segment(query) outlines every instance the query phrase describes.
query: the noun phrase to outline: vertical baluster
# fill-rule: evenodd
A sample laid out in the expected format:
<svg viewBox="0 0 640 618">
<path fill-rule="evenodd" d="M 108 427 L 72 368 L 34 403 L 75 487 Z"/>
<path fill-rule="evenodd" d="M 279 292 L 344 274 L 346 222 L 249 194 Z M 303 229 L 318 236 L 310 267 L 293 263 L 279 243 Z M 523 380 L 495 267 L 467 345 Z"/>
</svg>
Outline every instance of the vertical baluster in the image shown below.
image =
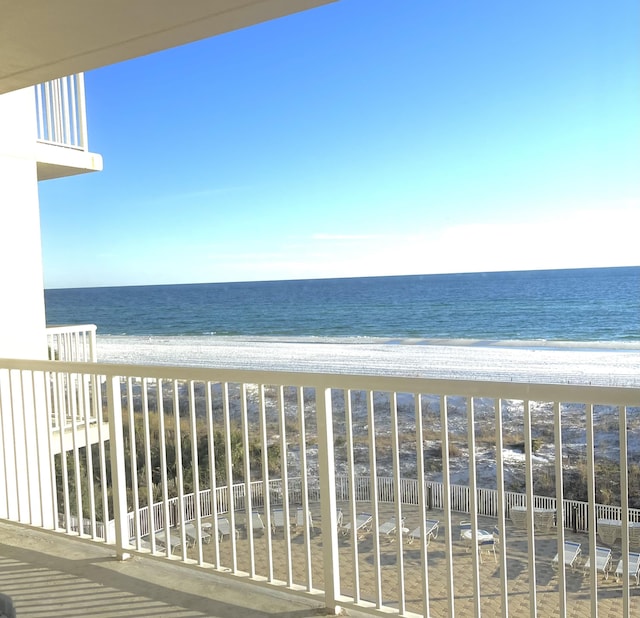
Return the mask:
<svg viewBox="0 0 640 618">
<path fill-rule="evenodd" d="M 288 586 L 292 586 L 293 580 L 291 549 L 290 519 L 289 496 L 288 461 L 288 449 L 286 431 L 284 396 L 284 387 L 280 384 L 277 389 L 278 421 L 280 437 L 280 454 L 282 493 L 283 501 L 282 505 L 284 522 L 284 535 L 286 559 L 286 581 Z"/>
<path fill-rule="evenodd" d="M 232 559 L 231 569 L 233 573 L 237 573 L 237 545 L 234 532 L 236 524 L 236 505 L 233 482 L 233 466 L 231 436 L 229 400 L 229 384 L 225 381 L 222 385 L 223 418 L 224 426 L 225 456 L 226 466 L 227 486 L 230 493 L 229 498 L 229 516 L 231 532 L 230 536 Z M 248 520 L 252 514 L 246 514 Z"/>
<path fill-rule="evenodd" d="M 187 544 L 187 540 L 185 532 L 185 522 L 186 524 L 185 511 L 184 476 L 182 452 L 181 422 L 180 413 L 180 382 L 177 380 L 173 380 L 172 386 L 174 423 L 175 457 L 175 462 L 177 489 L 177 518 L 173 525 L 179 526 L 179 531 L 181 547 L 182 559 L 186 561 Z"/>
<path fill-rule="evenodd" d="M 369 432 L 368 437 L 369 441 L 370 493 L 372 516 L 375 523 L 375 528 L 373 537 L 374 579 L 375 604 L 377 608 L 382 608 L 382 584 L 380 564 L 380 542 L 377 528 L 379 520 L 379 492 L 377 468 L 376 429 L 374 391 L 368 391 L 367 407 Z M 352 525 L 353 542 L 357 544 L 356 522 L 354 518 Z"/>
<path fill-rule="evenodd" d="M 353 419 L 352 408 L 352 391 L 347 389 L 344 393 L 345 407 L 345 421 L 346 437 L 347 459 L 347 484 L 349 511 L 352 524 L 352 533 L 357 514 L 356 509 L 356 502 L 358 498 L 356 494 L 357 479 L 355 475 L 354 454 Z M 359 603 L 361 599 L 360 590 L 360 577 L 358 555 L 358 547 L 357 542 L 353 542 L 352 545 L 353 556 L 352 560 L 353 564 L 353 580 L 354 602 Z M 343 531 L 338 531 L 339 535 Z"/>
<path fill-rule="evenodd" d="M 245 510 L 245 517 L 250 518 L 253 511 L 253 503 L 251 487 L 251 463 L 249 455 L 250 451 L 248 410 L 247 401 L 247 385 L 243 383 L 241 386 L 240 400 L 241 406 L 241 425 L 243 446 L 243 450 L 245 454 L 244 461 Z M 249 534 L 247 538 L 249 549 L 249 577 L 254 578 L 256 573 L 255 568 L 255 546 L 253 534 Z"/>
<path fill-rule="evenodd" d="M 531 423 L 531 403 L 528 399 L 523 402 L 524 409 L 523 418 L 524 427 L 525 455 L 525 484 L 526 494 L 527 516 L 528 545 L 531 551 L 528 552 L 529 580 L 529 601 L 530 617 L 535 618 L 537 614 L 536 580 L 534 518 L 534 502 L 531 449 L 532 444 Z"/>
<path fill-rule="evenodd" d="M 321 520 L 323 540 L 322 554 L 323 558 L 323 569 L 325 585 L 325 604 L 327 608 L 337 613 L 339 609 L 338 600 L 340 593 L 340 570 L 337 531 L 336 497 L 335 488 L 335 466 L 332 405 L 331 398 L 331 390 L 327 388 L 316 388 L 316 396 L 318 443 L 318 458 L 320 481 L 321 507 Z"/>
<path fill-rule="evenodd" d="M 129 557 L 125 549 L 129 544 L 127 512 L 126 478 L 125 467 L 122 414 L 120 386 L 120 376 L 109 376 L 107 382 L 107 399 L 109 415 L 109 435 L 111 454 L 111 465 L 112 493 L 116 536 L 115 540 L 117 556 L 123 560 Z"/>
<path fill-rule="evenodd" d="M 398 407 L 397 394 L 394 390 L 391 394 L 390 402 L 391 414 L 392 448 L 393 468 L 393 484 L 394 492 L 393 496 L 395 511 L 397 551 L 396 551 L 398 586 L 398 610 L 401 615 L 405 613 L 406 607 L 404 584 L 403 539 L 402 499 L 403 499 L 400 474 L 399 442 L 398 427 Z M 376 537 L 379 543 L 379 535 L 376 529 Z M 421 519 L 424 520 L 424 510 L 421 514 Z"/>
<path fill-rule="evenodd" d="M 207 429 L 209 468 L 209 478 L 211 497 L 211 503 L 213 524 L 212 529 L 213 539 L 215 543 L 214 550 L 214 566 L 220 569 L 220 551 L 218 517 L 219 510 L 218 493 L 216 474 L 215 449 L 215 440 L 213 424 L 213 399 L 212 395 L 213 383 L 208 381 L 206 384 L 206 394 L 205 398 L 206 408 Z M 233 528 L 230 535 L 234 535 Z"/>
<path fill-rule="evenodd" d="M 507 541 L 505 516 L 507 509 L 507 502 L 505 494 L 504 462 L 503 457 L 502 408 L 502 399 L 494 399 L 495 419 L 496 455 L 497 507 L 498 526 L 500 539 L 499 550 L 499 562 L 500 572 L 501 614 L 502 618 L 508 618 L 509 613 L 506 550 Z"/>
<path fill-rule="evenodd" d="M 421 578 L 421 587 L 423 606 L 423 616 L 430 618 L 429 583 L 426 516 L 428 506 L 425 491 L 427 488 L 427 482 L 425 476 L 424 439 L 422 402 L 422 396 L 418 394 L 414 396 L 415 414 L 416 436 L 417 471 L 418 481 L 417 483 L 418 501 L 420 519 L 419 523 L 420 529 Z"/>
<path fill-rule="evenodd" d="M 304 387 L 299 387 L 297 391 L 298 420 L 299 434 L 299 440 L 301 487 L 302 507 L 305 515 L 304 536 L 305 578 L 305 582 L 307 591 L 311 591 L 313 587 L 312 570 L 311 541 L 309 491 L 306 443 L 306 427 L 304 397 Z"/>
<path fill-rule="evenodd" d="M 626 618 L 631 615 L 631 601 L 629 547 L 629 497 L 628 464 L 629 460 L 628 445 L 627 406 L 618 406 L 619 424 L 619 433 L 620 455 L 619 466 L 620 474 L 621 518 L 621 532 L 622 536 L 621 541 L 622 562 L 623 570 L 622 576 L 623 588 L 623 616 Z"/>
</svg>

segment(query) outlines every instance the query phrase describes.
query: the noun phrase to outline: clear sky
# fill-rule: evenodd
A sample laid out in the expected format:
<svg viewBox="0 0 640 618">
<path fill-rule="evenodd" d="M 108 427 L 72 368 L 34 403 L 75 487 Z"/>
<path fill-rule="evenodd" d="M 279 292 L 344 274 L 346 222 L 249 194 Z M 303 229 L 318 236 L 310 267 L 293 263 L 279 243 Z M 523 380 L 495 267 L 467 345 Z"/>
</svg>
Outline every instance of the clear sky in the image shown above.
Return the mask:
<svg viewBox="0 0 640 618">
<path fill-rule="evenodd" d="M 633 265 L 640 265 L 640 12 L 638 0 L 503 0 L 344 0 L 327 6 L 85 74 L 90 150 L 104 155 L 103 172 L 40 183 L 45 287 L 60 287 L 230 281 Z"/>
</svg>

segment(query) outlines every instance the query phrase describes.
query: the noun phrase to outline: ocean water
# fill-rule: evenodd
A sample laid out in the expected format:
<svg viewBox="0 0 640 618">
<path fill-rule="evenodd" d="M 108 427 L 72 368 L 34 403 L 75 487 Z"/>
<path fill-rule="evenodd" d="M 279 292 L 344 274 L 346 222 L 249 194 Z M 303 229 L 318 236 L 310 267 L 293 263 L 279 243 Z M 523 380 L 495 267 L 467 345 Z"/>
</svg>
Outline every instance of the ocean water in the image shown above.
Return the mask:
<svg viewBox="0 0 640 618">
<path fill-rule="evenodd" d="M 92 323 L 97 325 L 99 335 L 130 336 L 266 338 L 272 340 L 294 338 L 344 341 L 371 338 L 388 342 L 424 341 L 489 342 L 495 341 L 560 342 L 640 342 L 640 267 L 410 276 L 179 285 L 54 289 L 45 291 L 47 323 L 51 325 Z"/>
</svg>

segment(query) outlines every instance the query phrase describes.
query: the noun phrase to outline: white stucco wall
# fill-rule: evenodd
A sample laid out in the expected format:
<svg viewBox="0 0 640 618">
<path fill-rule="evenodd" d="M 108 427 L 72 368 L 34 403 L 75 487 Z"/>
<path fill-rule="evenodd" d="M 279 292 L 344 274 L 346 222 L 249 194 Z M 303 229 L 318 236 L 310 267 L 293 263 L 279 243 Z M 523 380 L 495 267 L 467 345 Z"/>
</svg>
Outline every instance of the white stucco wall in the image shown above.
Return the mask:
<svg viewBox="0 0 640 618">
<path fill-rule="evenodd" d="M 47 352 L 39 207 L 35 153 L 36 122 L 34 88 L 27 89 L 0 96 L 0 357 L 46 359 Z M 0 428 L 3 438 L 0 462 L 0 495 L 4 496 L 0 509 L 0 517 L 51 528 L 55 522 L 51 477 L 47 465 L 41 465 L 49 460 L 46 437 L 48 430 L 47 413 L 43 395 L 45 391 L 42 374 L 32 377 L 38 386 L 35 397 L 27 390 L 25 396 L 21 396 L 21 375 L 3 373 L 0 377 Z"/>
<path fill-rule="evenodd" d="M 0 357 L 11 358 L 46 358 L 45 315 L 40 225 L 35 148 L 36 125 L 35 120 L 35 100 L 32 87 L 0 96 Z"/>
</svg>

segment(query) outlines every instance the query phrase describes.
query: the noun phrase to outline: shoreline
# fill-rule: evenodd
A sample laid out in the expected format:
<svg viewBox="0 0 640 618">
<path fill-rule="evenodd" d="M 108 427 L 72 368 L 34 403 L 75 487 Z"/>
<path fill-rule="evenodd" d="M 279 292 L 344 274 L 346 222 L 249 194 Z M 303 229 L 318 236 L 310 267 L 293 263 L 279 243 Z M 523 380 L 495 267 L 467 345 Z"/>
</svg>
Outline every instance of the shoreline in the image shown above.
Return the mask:
<svg viewBox="0 0 640 618">
<path fill-rule="evenodd" d="M 264 335 L 218 335 L 212 334 L 180 334 L 176 335 L 164 334 L 146 334 L 140 335 L 118 334 L 99 334 L 98 338 L 106 341 L 145 340 L 162 344 L 184 340 L 199 344 L 253 343 L 314 344 L 336 344 L 345 345 L 434 346 L 506 348 L 526 349 L 599 351 L 603 350 L 614 351 L 640 351 L 640 340 L 599 340 L 589 341 L 533 339 L 479 339 L 445 338 L 392 337 L 358 336 L 344 337 Z"/>
<path fill-rule="evenodd" d="M 628 342 L 623 347 L 616 342 L 574 342 L 506 341 L 442 340 L 366 338 L 311 338 L 187 336 L 160 336 L 97 335 L 98 361 L 103 362 L 261 370 L 418 377 L 444 379 L 574 384 L 627 387 L 640 387 L 640 342 Z"/>
</svg>

